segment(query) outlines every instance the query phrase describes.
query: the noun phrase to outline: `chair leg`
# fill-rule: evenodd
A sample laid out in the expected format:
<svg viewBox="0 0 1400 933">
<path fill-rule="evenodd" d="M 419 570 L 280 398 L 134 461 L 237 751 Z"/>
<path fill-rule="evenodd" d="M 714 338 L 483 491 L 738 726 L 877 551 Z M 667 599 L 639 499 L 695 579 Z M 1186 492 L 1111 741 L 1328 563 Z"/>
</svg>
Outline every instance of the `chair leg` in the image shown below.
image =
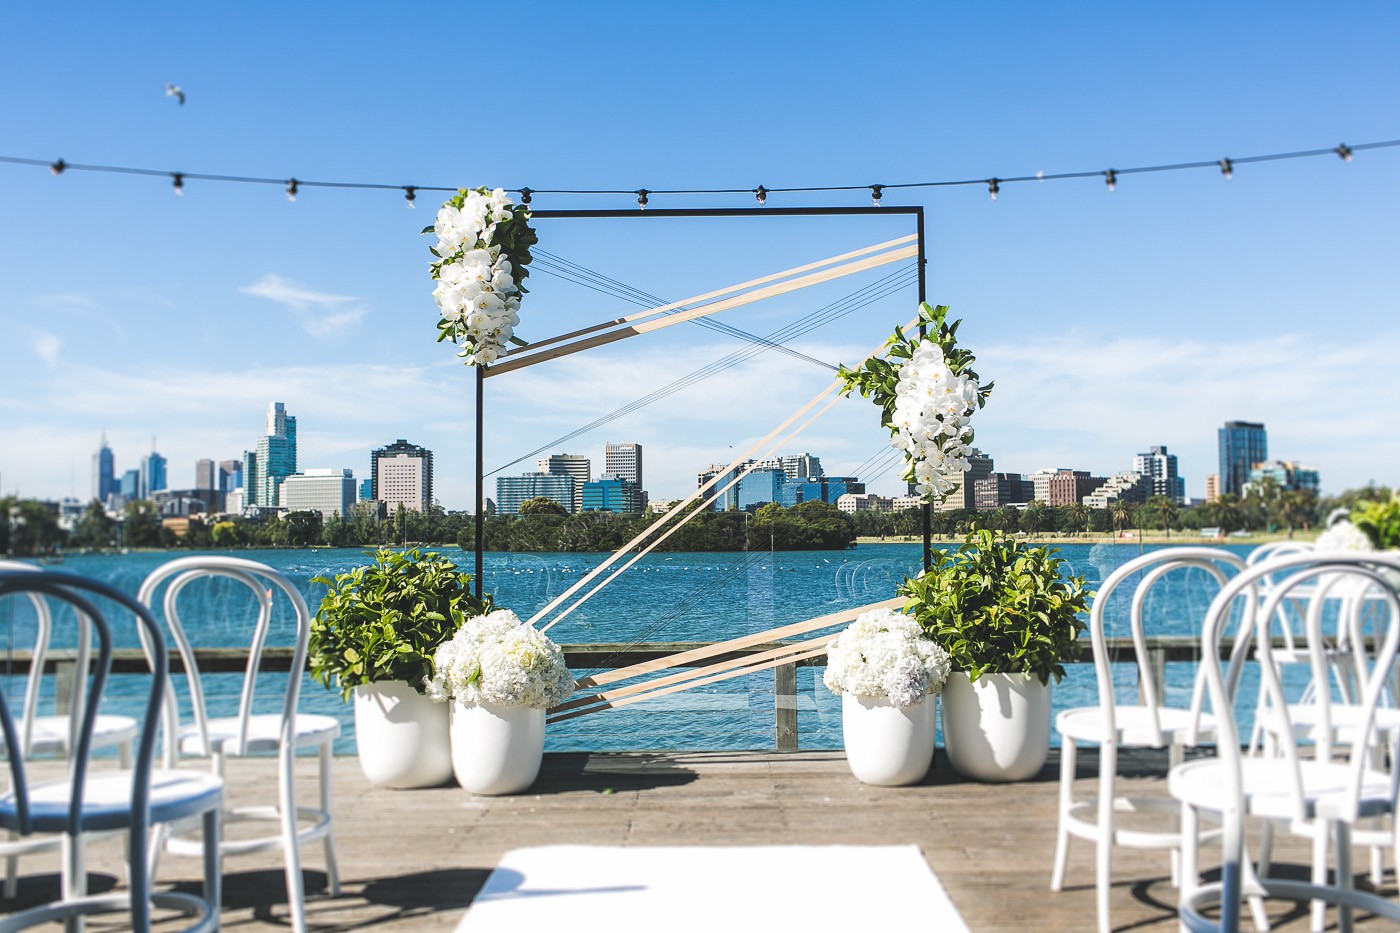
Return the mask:
<svg viewBox="0 0 1400 933">
<path fill-rule="evenodd" d="M 61 845 L 63 866 L 61 883 L 62 901 L 69 902 L 78 900 L 87 894 L 85 847 L 81 834 L 75 835 L 64 834 Z M 79 914 L 64 918 L 65 933 L 83 933 L 85 926 L 85 918 Z M 135 914 L 133 911 L 133 930 L 139 930 L 135 925 Z"/>
<path fill-rule="evenodd" d="M 6 872 L 3 890 L 4 899 L 11 900 L 17 896 L 18 880 L 18 862 L 19 856 L 14 854 L 6 856 Z M 18 839 L 18 834 L 13 831 L 7 831 L 7 838 L 11 841 Z"/>
<path fill-rule="evenodd" d="M 1328 869 L 1329 827 L 1320 821 L 1315 827 L 1312 839 L 1312 854 L 1311 881 L 1314 886 L 1327 887 Z M 1311 930 L 1320 931 L 1324 929 L 1327 903 L 1321 900 L 1312 900 L 1311 905 Z M 1338 880 L 1340 885 L 1342 853 L 1338 851 Z"/>
<path fill-rule="evenodd" d="M 298 813 L 293 792 L 290 786 L 283 786 L 280 807 L 288 905 L 294 933 L 306 933 L 304 885 L 301 868 L 298 832 Z M 284 777 L 281 783 L 288 783 Z"/>
<path fill-rule="evenodd" d="M 218 931 L 221 925 L 222 877 L 221 830 L 221 808 L 215 807 L 204 813 L 202 831 L 204 876 L 203 881 L 204 896 L 214 920 L 213 930 Z"/>
<path fill-rule="evenodd" d="M 1073 803 L 1073 783 L 1076 772 L 1076 755 L 1077 747 L 1074 740 L 1066 737 L 1061 745 L 1061 762 L 1059 792 L 1059 811 L 1056 850 L 1050 887 L 1051 892 L 1058 892 L 1062 890 L 1068 857 L 1069 835 L 1067 825 L 1070 809 Z"/>
<path fill-rule="evenodd" d="M 321 746 L 319 754 L 320 804 L 322 811 L 330 818 L 332 803 L 333 748 L 329 741 Z M 327 876 L 328 894 L 332 897 L 338 897 L 340 893 L 340 883 L 334 839 L 334 823 L 333 818 L 323 843 Z"/>
<path fill-rule="evenodd" d="M 1336 885 L 1339 890 L 1344 892 L 1353 888 L 1352 845 L 1350 825 L 1340 820 L 1335 822 L 1336 864 Z M 1338 903 L 1338 933 L 1351 933 L 1353 926 L 1353 908 L 1345 903 Z"/>
<path fill-rule="evenodd" d="M 1193 895 L 1199 883 L 1199 814 L 1191 807 L 1183 802 L 1181 809 L 1181 869 L 1179 887 L 1179 902 L 1184 905 L 1189 897 Z"/>
<path fill-rule="evenodd" d="M 1111 930 L 1110 909 L 1112 849 L 1114 842 L 1114 805 L 1117 746 L 1103 743 L 1100 747 L 1100 758 L 1096 850 L 1096 910 L 1099 933 L 1107 933 Z"/>
</svg>

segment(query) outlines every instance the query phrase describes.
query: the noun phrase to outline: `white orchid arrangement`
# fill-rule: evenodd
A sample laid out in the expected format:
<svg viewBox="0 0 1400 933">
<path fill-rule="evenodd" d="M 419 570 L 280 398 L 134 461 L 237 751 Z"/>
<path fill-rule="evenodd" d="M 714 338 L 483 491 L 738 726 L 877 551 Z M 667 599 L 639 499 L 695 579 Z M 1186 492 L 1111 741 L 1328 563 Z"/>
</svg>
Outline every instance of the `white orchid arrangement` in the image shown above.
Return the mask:
<svg viewBox="0 0 1400 933">
<path fill-rule="evenodd" d="M 940 692 L 951 669 L 948 651 L 927 637 L 915 618 L 889 609 L 876 609 L 862 613 L 830 644 L 824 682 L 834 693 L 884 699 L 901 709 L 913 706 L 925 697 Z"/>
<path fill-rule="evenodd" d="M 440 702 L 455 698 L 470 703 L 488 703 L 546 709 L 557 705 L 573 693 L 576 684 L 567 668 L 562 650 L 549 637 L 523 622 L 511 610 L 497 610 L 467 619 L 452 638 L 437 649 L 434 656 L 435 674 L 425 680 L 428 696 Z"/>
<path fill-rule="evenodd" d="M 479 188 L 461 190 L 439 209 L 434 226 L 423 229 L 423 233 L 434 232 L 439 239 L 431 251 L 438 259 L 430 265 L 431 277 L 438 282 L 432 293 L 441 312 L 438 341 L 449 339 L 461 348 L 458 353 L 468 365 L 486 366 L 501 356 L 509 342 L 524 343 L 513 336 L 531 258 L 530 249 L 538 237 L 529 225 L 529 208 L 514 204 L 502 189 Z"/>
<path fill-rule="evenodd" d="M 932 307 L 926 303 L 920 305 L 918 324 L 927 335 L 907 335 L 898 327 L 885 345 L 890 349 L 884 357 L 872 356 L 857 369 L 839 368 L 844 381 L 843 394 L 856 390 L 882 407 L 882 424 L 891 431 L 891 445 L 905 454 L 903 478 L 915 484 L 917 494 L 933 504 L 941 503 L 955 487 L 954 475 L 968 470 L 973 431 L 968 422 L 975 411 L 983 407 L 994 385 L 981 385 L 977 373 L 971 369 L 975 355 L 956 345 L 956 331 L 961 321 L 946 324 L 947 306 Z"/>
</svg>

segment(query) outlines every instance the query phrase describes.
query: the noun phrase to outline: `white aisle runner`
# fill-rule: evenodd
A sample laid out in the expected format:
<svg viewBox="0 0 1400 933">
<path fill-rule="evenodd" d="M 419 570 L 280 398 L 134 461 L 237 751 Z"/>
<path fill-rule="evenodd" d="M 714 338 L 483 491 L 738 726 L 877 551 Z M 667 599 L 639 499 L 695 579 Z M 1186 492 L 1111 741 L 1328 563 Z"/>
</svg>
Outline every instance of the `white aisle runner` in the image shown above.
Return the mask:
<svg viewBox="0 0 1400 933">
<path fill-rule="evenodd" d="M 915 923 L 918 929 L 950 933 L 966 933 L 968 928 L 916 846 L 623 847 L 564 845 L 515 849 L 505 854 L 457 928 L 457 933 L 535 932 L 556 929 L 605 928 L 619 931 L 662 930 L 672 933 L 737 933 L 748 930 L 789 929 L 806 931 L 899 929 Z"/>
</svg>

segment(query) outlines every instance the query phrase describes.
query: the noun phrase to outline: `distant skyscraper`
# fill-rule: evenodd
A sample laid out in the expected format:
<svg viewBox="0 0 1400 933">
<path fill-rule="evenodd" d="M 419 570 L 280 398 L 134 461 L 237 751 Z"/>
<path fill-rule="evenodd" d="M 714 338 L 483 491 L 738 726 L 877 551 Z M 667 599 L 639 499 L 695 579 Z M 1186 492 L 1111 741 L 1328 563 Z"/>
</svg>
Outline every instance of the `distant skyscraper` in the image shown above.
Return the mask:
<svg viewBox="0 0 1400 933">
<path fill-rule="evenodd" d="M 279 488 L 285 478 L 297 472 L 296 418 L 287 414 L 283 403 L 275 402 L 269 404 L 266 421 L 266 434 L 258 440 L 254 452 L 245 452 L 243 474 L 245 494 L 244 506 L 277 507 L 279 500 Z"/>
<path fill-rule="evenodd" d="M 141 460 L 139 497 L 143 499 L 150 499 L 153 493 L 168 488 L 167 475 L 167 460 L 153 449 L 152 452 Z"/>
<path fill-rule="evenodd" d="M 1149 453 L 1140 453 L 1135 456 L 1133 470 L 1152 479 L 1152 496 L 1165 496 L 1179 503 L 1183 500 L 1178 473 L 1178 459 L 1176 455 L 1169 454 L 1165 446 L 1151 446 Z"/>
<path fill-rule="evenodd" d="M 128 501 L 134 500 L 140 497 L 140 491 L 141 475 L 138 469 L 129 469 L 123 473 L 118 484 L 118 493 Z"/>
<path fill-rule="evenodd" d="M 105 503 L 109 495 L 119 491 L 114 471 L 114 456 L 103 433 L 100 446 L 93 456 L 93 497 L 99 501 Z"/>
<path fill-rule="evenodd" d="M 823 476 L 823 470 L 819 458 L 809 453 L 781 457 L 780 462 L 789 480 L 804 480 L 810 478 Z"/>
<path fill-rule="evenodd" d="M 571 476 L 540 472 L 535 472 L 514 476 L 497 476 L 496 483 L 498 513 L 502 515 L 518 514 L 523 503 L 534 498 L 548 498 L 558 503 L 567 511 L 574 498 L 574 481 Z"/>
<path fill-rule="evenodd" d="M 1249 479 L 1250 470 L 1257 464 L 1268 460 L 1266 427 L 1261 423 L 1238 421 L 1228 421 L 1218 432 L 1219 457 L 1220 493 L 1240 495 Z"/>
<path fill-rule="evenodd" d="M 582 495 L 584 486 L 592 481 L 591 462 L 587 456 L 574 454 L 553 454 L 538 460 L 538 471 L 543 472 L 571 476 L 574 480 L 574 499 L 570 511 L 576 513 L 582 510 Z M 615 511 L 624 511 L 619 509 L 611 509 Z"/>
<path fill-rule="evenodd" d="M 390 514 L 399 504 L 420 512 L 426 511 L 433 501 L 433 455 L 430 450 L 410 443 L 404 439 L 398 439 L 394 443 L 371 452 L 371 474 L 373 498 L 384 503 Z"/>
<path fill-rule="evenodd" d="M 605 447 L 605 462 L 603 472 L 631 482 L 639 487 L 644 487 L 643 472 L 642 445 L 633 443 L 623 443 L 619 444 L 607 443 Z"/>
<path fill-rule="evenodd" d="M 219 490 L 217 466 L 212 459 L 198 459 L 195 465 L 195 475 L 194 488 L 202 490 Z"/>
<path fill-rule="evenodd" d="M 243 487 L 243 460 L 224 460 L 219 462 L 218 475 L 218 487 L 219 491 L 226 493 Z"/>
</svg>

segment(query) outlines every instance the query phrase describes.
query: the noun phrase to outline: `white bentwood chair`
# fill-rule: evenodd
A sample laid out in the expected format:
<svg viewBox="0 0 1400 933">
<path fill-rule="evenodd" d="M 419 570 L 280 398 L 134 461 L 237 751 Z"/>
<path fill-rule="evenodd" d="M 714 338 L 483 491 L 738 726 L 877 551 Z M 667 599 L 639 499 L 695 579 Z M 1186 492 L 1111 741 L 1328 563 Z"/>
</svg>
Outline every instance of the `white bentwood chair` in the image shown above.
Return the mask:
<svg viewBox="0 0 1400 933">
<path fill-rule="evenodd" d="M 1150 598 L 1187 574 L 1208 574 L 1219 587 L 1245 567 L 1244 561 L 1229 551 L 1207 547 L 1173 547 L 1142 555 L 1117 568 L 1102 583 L 1091 607 L 1089 626 L 1099 698 L 1098 705 L 1064 710 L 1057 715 L 1055 725 L 1062 738 L 1057 845 L 1050 890 L 1060 892 L 1065 878 L 1070 837 L 1088 839 L 1096 844 L 1096 927 L 1102 933 L 1111 930 L 1110 906 L 1112 847 L 1172 849 L 1172 874 L 1175 881 L 1181 837 L 1177 826 L 1180 806 L 1169 798 L 1119 795 L 1117 785 L 1119 748 L 1167 748 L 1170 767 L 1182 762 L 1185 749 L 1214 738 L 1214 716 L 1203 710 L 1204 684 L 1198 674 L 1189 708 L 1170 706 L 1160 697 L 1147 650 L 1145 624 Z M 1106 642 L 1105 619 L 1115 591 L 1131 589 L 1130 628 L 1137 660 L 1140 703 L 1123 705 L 1115 697 L 1112 662 Z M 1100 746 L 1097 800 L 1075 800 L 1076 750 L 1081 742 Z M 1160 825 L 1143 829 L 1140 819 L 1127 826 L 1122 814 L 1159 814 Z M 1244 652 L 1242 641 L 1234 650 Z"/>
<path fill-rule="evenodd" d="M 44 833 L 60 835 L 64 857 L 62 899 L 0 918 L 0 933 L 63 920 L 69 928 L 80 927 L 82 916 L 127 911 L 134 933 L 149 933 L 153 907 L 169 908 L 194 918 L 188 931 L 218 930 L 222 867 L 217 845 L 224 784 L 216 775 L 152 770 L 168 676 L 167 653 L 156 622 L 145 607 L 111 586 L 71 574 L 0 570 L 0 598 L 35 594 L 70 606 L 80 627 L 90 627 L 96 636 L 98 652 L 90 676 L 81 707 L 72 713 L 77 722 L 67 777 L 30 785 L 23 755 L 9 755 L 10 789 L 0 797 L 0 826 L 23 836 Z M 152 672 L 132 770 L 88 770 L 98 710 L 111 670 L 113 643 L 111 626 L 92 598 L 104 599 L 133 614 L 152 659 Z M 153 892 L 145 857 L 149 827 L 196 818 L 203 826 L 203 898 L 176 892 Z M 128 892 L 114 895 L 86 895 L 83 835 L 111 831 L 126 831 Z M 0 691 L 0 730 L 9 749 L 18 748 L 20 733 Z"/>
<path fill-rule="evenodd" d="M 1241 897 L 1259 895 L 1297 901 L 1319 901 L 1336 906 L 1339 930 L 1351 931 L 1353 910 L 1362 909 L 1400 923 L 1400 903 L 1354 888 L 1352 866 L 1353 826 L 1395 813 L 1400 773 L 1374 767 L 1372 749 L 1376 731 L 1376 713 L 1391 677 L 1400 640 L 1400 592 L 1382 571 L 1400 569 L 1400 555 L 1369 553 L 1284 554 L 1249 569 L 1227 584 L 1211 605 L 1202 633 L 1202 664 L 1213 707 L 1219 711 L 1217 757 L 1185 762 L 1170 771 L 1169 792 L 1182 803 L 1183 856 L 1180 917 L 1183 928 L 1193 931 L 1238 931 Z M 1285 600 L 1309 587 L 1341 585 L 1361 583 L 1386 607 L 1388 621 L 1383 638 L 1358 672 L 1360 689 L 1346 737 L 1328 728 L 1310 730 L 1312 758 L 1303 757 L 1273 650 L 1270 622 Z M 1257 628 L 1257 660 L 1273 754 L 1246 754 L 1233 713 L 1239 677 L 1223 675 L 1216 651 L 1225 620 L 1236 611 Z M 1313 859 L 1309 882 L 1285 879 L 1249 869 L 1245 853 L 1246 816 L 1284 824 L 1313 840 Z M 1198 851 L 1191 841 L 1201 813 L 1214 813 L 1222 822 L 1221 881 L 1198 885 Z M 1313 664 L 1326 666 L 1318 613 L 1309 613 Z M 1328 842 L 1335 843 L 1335 873 L 1329 882 L 1327 868 Z M 1259 583 L 1272 575 L 1273 580 L 1261 605 Z M 1208 916 L 1207 909 L 1219 904 L 1219 918 Z"/>
<path fill-rule="evenodd" d="M 165 745 L 167 766 L 173 767 L 180 755 L 210 758 L 214 773 L 224 777 L 227 758 L 276 755 L 277 796 L 275 805 L 241 806 L 225 810 L 224 822 L 272 821 L 278 832 L 254 838 L 223 839 L 220 848 L 225 857 L 280 850 L 284 857 L 288 904 L 294 931 L 305 933 L 306 919 L 301 861 L 301 845 L 319 839 L 323 843 L 329 894 L 339 895 L 339 878 L 333 835 L 331 788 L 333 744 L 341 729 L 336 717 L 297 712 L 301 682 L 306 666 L 311 614 L 299 590 L 285 576 L 267 565 L 239 557 L 198 556 L 176 559 L 158 567 L 144 580 L 137 598 L 154 609 L 159 598 L 166 624 L 184 664 L 193 723 L 180 726 L 177 703 L 172 693 L 167 704 L 168 734 L 178 737 Z M 210 716 L 197 658 L 180 614 L 181 595 L 193 596 L 202 586 L 185 593 L 190 584 L 213 579 L 229 580 L 250 589 L 258 610 L 246 626 L 252 638 L 236 716 Z M 273 714 L 255 710 L 260 677 L 274 609 L 274 592 L 281 592 L 294 615 L 290 668 Z M 295 763 L 298 750 L 315 750 L 319 759 L 319 806 L 298 806 L 295 793 Z M 153 870 L 161 851 L 179 855 L 197 854 L 191 841 L 178 832 L 159 834 L 151 855 Z"/>
</svg>

